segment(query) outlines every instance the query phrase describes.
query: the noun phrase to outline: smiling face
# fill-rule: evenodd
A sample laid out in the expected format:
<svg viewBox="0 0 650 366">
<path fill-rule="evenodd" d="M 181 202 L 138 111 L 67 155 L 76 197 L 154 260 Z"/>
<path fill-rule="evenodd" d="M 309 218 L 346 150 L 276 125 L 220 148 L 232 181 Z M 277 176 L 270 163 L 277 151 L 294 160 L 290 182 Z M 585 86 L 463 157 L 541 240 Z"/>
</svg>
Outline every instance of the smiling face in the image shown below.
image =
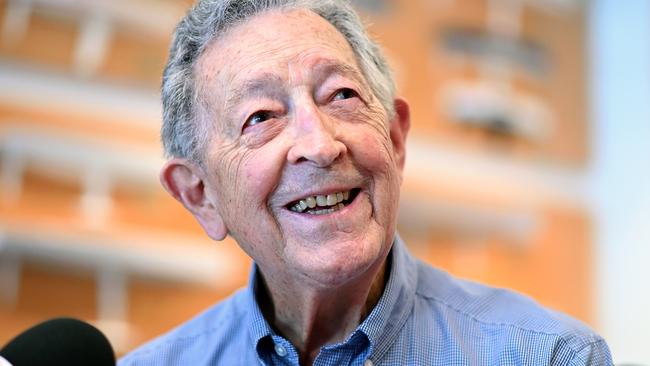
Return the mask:
<svg viewBox="0 0 650 366">
<path fill-rule="evenodd" d="M 408 126 L 408 115 L 405 103 L 391 122 L 385 110 L 373 94 L 358 65 L 352 50 L 342 35 L 324 19 L 308 11 L 267 12 L 235 27 L 209 47 L 200 60 L 196 70 L 206 110 L 203 117 L 210 134 L 199 175 L 206 204 L 193 212 L 209 233 L 228 231 L 260 267 L 265 276 L 280 276 L 325 286 L 336 286 L 365 273 L 369 268 L 382 264 L 390 248 L 394 234 L 404 156 L 404 139 Z"/>
</svg>

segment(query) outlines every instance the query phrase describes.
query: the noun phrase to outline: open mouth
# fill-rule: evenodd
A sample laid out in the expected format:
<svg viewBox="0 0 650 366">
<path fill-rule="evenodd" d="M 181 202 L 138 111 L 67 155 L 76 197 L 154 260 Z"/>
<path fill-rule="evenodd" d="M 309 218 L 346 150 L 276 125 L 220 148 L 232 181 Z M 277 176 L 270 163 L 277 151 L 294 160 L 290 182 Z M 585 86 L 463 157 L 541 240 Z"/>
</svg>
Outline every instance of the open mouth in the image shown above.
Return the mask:
<svg viewBox="0 0 650 366">
<path fill-rule="evenodd" d="M 316 215 L 320 215 L 332 213 L 341 209 L 348 205 L 353 201 L 360 191 L 359 187 L 355 189 L 324 195 L 309 196 L 293 202 L 289 203 L 286 207 L 290 210 L 297 213 L 302 213 Z"/>
</svg>

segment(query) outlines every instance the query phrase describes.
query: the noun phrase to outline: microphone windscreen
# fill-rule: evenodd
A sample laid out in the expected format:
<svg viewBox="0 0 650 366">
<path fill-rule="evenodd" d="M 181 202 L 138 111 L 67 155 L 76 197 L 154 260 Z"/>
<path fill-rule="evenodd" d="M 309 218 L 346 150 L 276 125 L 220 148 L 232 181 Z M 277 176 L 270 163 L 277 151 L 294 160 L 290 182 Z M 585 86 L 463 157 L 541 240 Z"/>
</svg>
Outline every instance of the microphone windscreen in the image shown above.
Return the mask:
<svg viewBox="0 0 650 366">
<path fill-rule="evenodd" d="M 14 338 L 0 351 L 0 355 L 14 366 L 68 365 L 73 366 L 91 365 L 102 366 L 115 366 L 115 359 L 114 352 L 107 338 L 97 329 L 91 325 L 82 321 L 70 318 L 58 318 L 43 322 L 25 331 Z"/>
</svg>

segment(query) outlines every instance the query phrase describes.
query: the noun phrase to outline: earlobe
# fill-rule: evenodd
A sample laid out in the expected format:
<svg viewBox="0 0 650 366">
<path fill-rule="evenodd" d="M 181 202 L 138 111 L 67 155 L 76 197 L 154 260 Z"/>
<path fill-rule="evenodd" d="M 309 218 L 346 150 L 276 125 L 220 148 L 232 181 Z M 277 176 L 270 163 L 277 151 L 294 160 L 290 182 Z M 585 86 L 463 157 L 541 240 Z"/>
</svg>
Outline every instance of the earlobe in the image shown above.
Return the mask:
<svg viewBox="0 0 650 366">
<path fill-rule="evenodd" d="M 227 228 L 215 204 L 210 198 L 206 191 L 205 181 L 202 172 L 198 166 L 183 159 L 174 158 L 165 163 L 160 172 L 160 180 L 165 190 L 183 205 L 196 219 L 206 232 L 212 239 L 220 241 L 224 239 L 228 233 Z"/>
<path fill-rule="evenodd" d="M 405 165 L 406 149 L 406 139 L 410 126 L 410 108 L 406 100 L 397 97 L 394 102 L 395 111 L 395 115 L 392 120 L 390 126 L 390 135 L 399 169 L 402 173 Z"/>
</svg>

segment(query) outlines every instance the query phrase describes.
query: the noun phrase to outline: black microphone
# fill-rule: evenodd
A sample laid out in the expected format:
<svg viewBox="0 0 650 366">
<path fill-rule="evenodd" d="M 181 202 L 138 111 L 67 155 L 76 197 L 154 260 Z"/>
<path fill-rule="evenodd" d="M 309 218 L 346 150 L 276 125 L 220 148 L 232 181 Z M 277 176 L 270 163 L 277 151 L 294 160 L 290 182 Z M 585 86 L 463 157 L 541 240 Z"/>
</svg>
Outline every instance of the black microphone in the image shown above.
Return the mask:
<svg viewBox="0 0 650 366">
<path fill-rule="evenodd" d="M 108 340 L 103 333 L 91 325 L 82 321 L 70 318 L 56 318 L 39 324 L 32 327 L 17 336 L 0 350 L 0 366 L 3 358 L 13 366 L 39 366 L 50 365 L 85 366 L 89 365 L 98 366 L 115 366 L 116 362 L 113 349 Z"/>
</svg>

